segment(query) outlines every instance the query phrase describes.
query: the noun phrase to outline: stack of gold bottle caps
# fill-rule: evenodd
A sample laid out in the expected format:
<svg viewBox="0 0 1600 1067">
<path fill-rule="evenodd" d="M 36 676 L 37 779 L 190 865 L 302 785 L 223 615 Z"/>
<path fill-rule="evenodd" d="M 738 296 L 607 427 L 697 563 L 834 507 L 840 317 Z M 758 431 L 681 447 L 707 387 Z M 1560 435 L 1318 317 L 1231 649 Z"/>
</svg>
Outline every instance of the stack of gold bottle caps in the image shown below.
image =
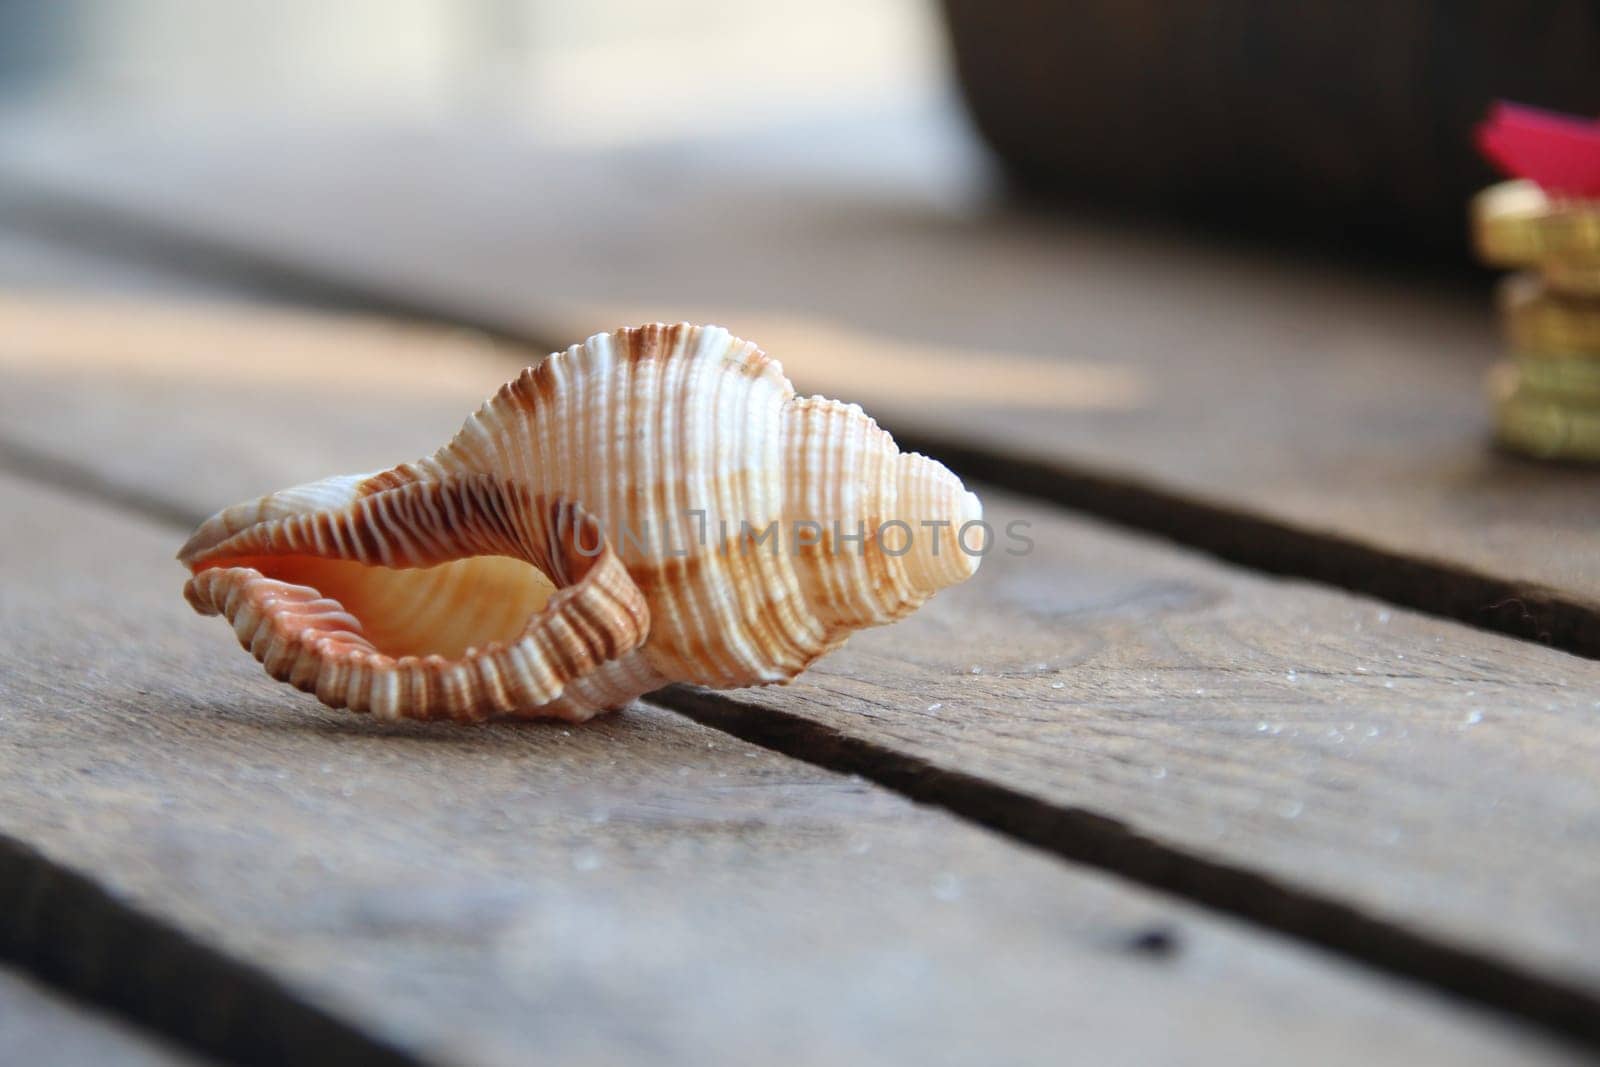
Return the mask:
<svg viewBox="0 0 1600 1067">
<path fill-rule="evenodd" d="M 1542 458 L 1600 462 L 1600 200 L 1551 197 L 1530 180 L 1504 182 L 1480 193 L 1473 203 L 1474 236 L 1480 257 L 1489 265 L 1520 270 L 1502 284 L 1500 309 L 1512 357 L 1494 368 L 1490 381 L 1498 439 L 1507 449 Z"/>
</svg>

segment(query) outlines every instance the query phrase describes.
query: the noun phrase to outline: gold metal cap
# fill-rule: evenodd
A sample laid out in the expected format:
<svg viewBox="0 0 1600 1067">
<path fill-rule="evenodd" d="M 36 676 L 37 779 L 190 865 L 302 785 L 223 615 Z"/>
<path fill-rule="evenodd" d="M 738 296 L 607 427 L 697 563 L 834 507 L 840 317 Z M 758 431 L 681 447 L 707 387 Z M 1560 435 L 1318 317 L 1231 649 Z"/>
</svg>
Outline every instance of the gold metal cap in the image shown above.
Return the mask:
<svg viewBox="0 0 1600 1067">
<path fill-rule="evenodd" d="M 1553 259 L 1578 260 L 1600 265 L 1600 200 L 1552 198 L 1530 180 L 1501 182 L 1484 190 L 1474 197 L 1471 210 L 1474 240 L 1480 258 L 1491 266 L 1515 268 L 1536 266 Z"/>
<path fill-rule="evenodd" d="M 1600 406 L 1581 403 L 1556 395 L 1535 391 L 1523 380 L 1518 365 L 1507 363 L 1498 365 L 1491 374 L 1490 389 L 1494 399 L 1495 430 L 1499 443 L 1509 450 L 1535 458 L 1600 463 Z"/>
<path fill-rule="evenodd" d="M 1531 356 L 1553 355 L 1567 358 L 1589 356 L 1600 361 L 1600 299 L 1579 297 L 1557 290 L 1546 280 L 1532 273 L 1521 273 L 1506 278 L 1499 287 L 1498 301 L 1503 323 L 1511 346 L 1521 354 Z"/>
</svg>

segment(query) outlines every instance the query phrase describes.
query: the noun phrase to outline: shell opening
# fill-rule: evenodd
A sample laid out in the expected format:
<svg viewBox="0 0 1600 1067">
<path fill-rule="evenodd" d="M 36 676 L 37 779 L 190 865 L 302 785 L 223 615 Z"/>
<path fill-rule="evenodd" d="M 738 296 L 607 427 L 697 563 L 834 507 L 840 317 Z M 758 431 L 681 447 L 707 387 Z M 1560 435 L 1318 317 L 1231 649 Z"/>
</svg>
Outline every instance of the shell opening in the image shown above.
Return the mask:
<svg viewBox="0 0 1600 1067">
<path fill-rule="evenodd" d="M 220 560 L 213 566 L 248 567 L 270 580 L 310 588 L 353 618 L 359 632 L 377 653 L 398 659 L 405 656 L 460 658 L 471 649 L 514 642 L 527 626 L 530 618 L 543 609 L 556 587 L 544 573 L 524 560 L 503 556 L 470 557 L 425 567 L 400 569 L 305 554 Z"/>
<path fill-rule="evenodd" d="M 596 520 L 576 504 L 541 501 L 485 477 L 420 479 L 404 468 L 368 479 L 330 479 L 221 512 L 201 527 L 179 555 L 193 573 L 185 595 L 201 613 L 225 615 L 242 643 L 274 676 L 315 694 L 327 704 L 392 717 L 479 719 L 494 715 L 551 715 L 576 719 L 619 705 L 660 682 L 636 654 L 649 632 L 649 606 L 610 546 Z"/>
</svg>

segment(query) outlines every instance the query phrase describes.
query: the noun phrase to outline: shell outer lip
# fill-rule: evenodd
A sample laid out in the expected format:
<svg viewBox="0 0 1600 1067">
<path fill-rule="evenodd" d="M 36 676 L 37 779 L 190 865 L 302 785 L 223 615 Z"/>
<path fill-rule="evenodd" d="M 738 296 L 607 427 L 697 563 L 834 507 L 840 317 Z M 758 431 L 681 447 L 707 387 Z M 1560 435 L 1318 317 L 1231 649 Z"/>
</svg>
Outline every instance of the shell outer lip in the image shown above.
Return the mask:
<svg viewBox="0 0 1600 1067">
<path fill-rule="evenodd" d="M 558 586 L 513 642 L 492 641 L 451 660 L 438 655 L 390 656 L 378 650 L 365 636 L 359 619 L 312 587 L 276 580 L 256 566 L 235 564 L 303 553 L 381 566 L 371 538 L 352 535 L 353 509 L 300 512 L 236 528 L 219 516 L 200 529 L 179 554 L 192 573 L 184 595 L 197 612 L 227 616 L 241 643 L 276 678 L 314 695 L 330 706 L 372 712 L 380 717 L 445 718 L 473 721 L 494 717 L 550 717 L 581 719 L 622 704 L 664 682 L 634 656 L 650 634 L 650 608 L 593 516 L 574 502 L 533 502 L 524 510 L 542 516 L 520 554 Z M 564 698 L 570 685 L 586 680 L 598 684 L 602 706 L 588 707 Z M 456 497 L 464 515 L 490 499 L 483 485 L 459 485 Z M 382 514 L 384 494 L 415 492 L 418 482 L 369 495 L 363 514 Z M 593 677 L 626 664 L 631 683 L 625 695 L 613 681 Z"/>
</svg>

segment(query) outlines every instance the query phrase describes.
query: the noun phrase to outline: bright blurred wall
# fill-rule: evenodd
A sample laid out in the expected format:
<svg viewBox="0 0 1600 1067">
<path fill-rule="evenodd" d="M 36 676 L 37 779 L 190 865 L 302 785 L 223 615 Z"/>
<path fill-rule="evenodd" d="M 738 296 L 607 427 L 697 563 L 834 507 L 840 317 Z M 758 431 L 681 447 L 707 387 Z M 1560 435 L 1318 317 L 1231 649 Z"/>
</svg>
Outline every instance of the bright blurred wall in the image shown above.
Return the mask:
<svg viewBox="0 0 1600 1067">
<path fill-rule="evenodd" d="M 768 124 L 803 116 L 860 109 L 895 109 L 943 91 L 945 77 L 935 8 L 918 0 L 813 0 L 807 3 L 757 3 L 717 0 L 241 0 L 224 4 L 201 0 L 0 0 L 0 94 L 8 105 L 78 116 L 247 121 L 290 116 L 312 121 L 405 123 L 479 123 L 521 127 L 548 141 L 577 145 L 601 145 Z"/>
</svg>

